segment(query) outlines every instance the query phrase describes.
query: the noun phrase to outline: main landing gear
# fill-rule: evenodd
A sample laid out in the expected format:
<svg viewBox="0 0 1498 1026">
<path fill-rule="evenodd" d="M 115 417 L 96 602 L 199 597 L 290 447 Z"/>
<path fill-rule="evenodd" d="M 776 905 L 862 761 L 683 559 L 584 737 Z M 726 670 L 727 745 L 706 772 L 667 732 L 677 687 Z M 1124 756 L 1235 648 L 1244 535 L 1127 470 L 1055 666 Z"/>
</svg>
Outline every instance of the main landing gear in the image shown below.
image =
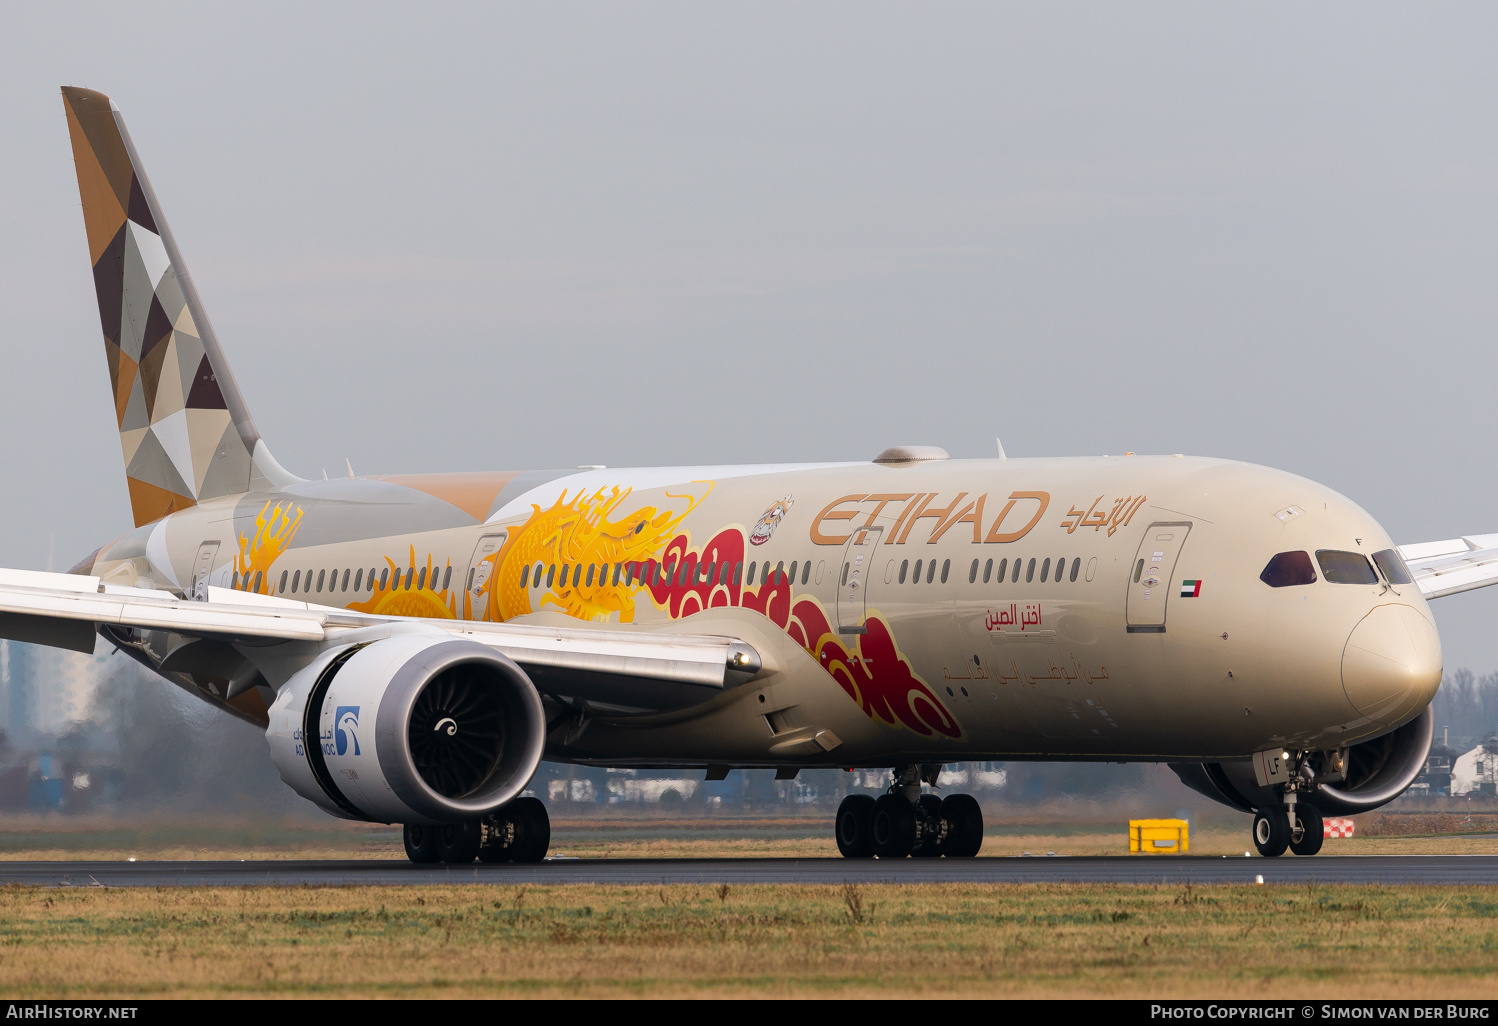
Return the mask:
<svg viewBox="0 0 1498 1026">
<path fill-rule="evenodd" d="M 877 798 L 864 794 L 849 795 L 840 803 L 835 822 L 836 844 L 844 858 L 974 857 L 981 848 L 983 837 L 982 811 L 973 796 L 960 793 L 944 797 L 920 793 L 923 779 L 934 786 L 941 767 L 912 765 L 898 768 L 888 791 Z"/>
<path fill-rule="evenodd" d="M 543 802 L 533 797 L 522 797 L 480 820 L 472 820 L 431 826 L 410 823 L 403 827 L 405 850 L 411 862 L 421 864 L 441 863 L 468 864 L 476 858 L 483 862 L 540 862 L 549 848 L 550 832 L 549 818 Z"/>
</svg>

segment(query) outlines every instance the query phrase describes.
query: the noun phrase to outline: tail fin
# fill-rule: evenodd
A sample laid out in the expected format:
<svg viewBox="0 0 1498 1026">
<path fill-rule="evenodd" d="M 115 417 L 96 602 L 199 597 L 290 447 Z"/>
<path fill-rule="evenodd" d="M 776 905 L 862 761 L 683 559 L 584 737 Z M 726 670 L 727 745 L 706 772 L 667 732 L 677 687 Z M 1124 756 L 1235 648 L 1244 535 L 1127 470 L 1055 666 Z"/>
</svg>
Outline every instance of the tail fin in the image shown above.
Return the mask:
<svg viewBox="0 0 1498 1026">
<path fill-rule="evenodd" d="M 66 86 L 62 90 L 74 156 L 135 525 L 139 526 L 209 498 L 297 481 L 277 465 L 260 438 L 228 366 L 117 108 L 105 94 Z"/>
</svg>

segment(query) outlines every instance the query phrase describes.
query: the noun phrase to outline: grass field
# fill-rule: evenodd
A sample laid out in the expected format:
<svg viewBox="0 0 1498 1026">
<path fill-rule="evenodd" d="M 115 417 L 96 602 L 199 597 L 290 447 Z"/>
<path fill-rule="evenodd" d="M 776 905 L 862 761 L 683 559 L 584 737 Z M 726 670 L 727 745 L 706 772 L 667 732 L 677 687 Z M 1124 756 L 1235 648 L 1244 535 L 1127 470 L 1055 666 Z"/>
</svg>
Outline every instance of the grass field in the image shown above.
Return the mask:
<svg viewBox="0 0 1498 1026">
<path fill-rule="evenodd" d="M 568 887 L 128 889 L 0 889 L 0 990 L 9 997 L 440 996 L 995 996 L 1490 997 L 1498 992 L 1498 888 L 1011 885 Z"/>
</svg>

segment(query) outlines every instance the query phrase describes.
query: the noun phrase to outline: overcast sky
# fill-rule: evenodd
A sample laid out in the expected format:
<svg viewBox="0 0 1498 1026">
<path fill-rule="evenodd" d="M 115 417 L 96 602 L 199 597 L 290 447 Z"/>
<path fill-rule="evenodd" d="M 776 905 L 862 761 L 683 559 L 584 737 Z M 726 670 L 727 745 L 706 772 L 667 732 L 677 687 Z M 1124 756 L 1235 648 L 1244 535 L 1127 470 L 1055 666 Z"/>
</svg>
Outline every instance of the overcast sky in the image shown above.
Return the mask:
<svg viewBox="0 0 1498 1026">
<path fill-rule="evenodd" d="M 1493 471 L 1498 312 L 1498 9 L 1490 5 L 916 4 L 51 5 L 0 3 L 0 346 L 0 472 L 7 488 L 0 566 L 64 567 L 131 525 L 59 85 L 76 83 L 109 93 L 121 108 L 261 432 L 283 465 L 303 475 L 438 470 L 867 458 L 892 443 L 940 444 L 957 456 L 990 456 L 998 434 L 1012 456 L 1177 451 L 1240 458 L 1304 474 L 1347 493 L 1404 542 L 1498 530 L 1498 482 Z M 1449 666 L 1498 671 L 1498 589 L 1435 602 Z"/>
</svg>

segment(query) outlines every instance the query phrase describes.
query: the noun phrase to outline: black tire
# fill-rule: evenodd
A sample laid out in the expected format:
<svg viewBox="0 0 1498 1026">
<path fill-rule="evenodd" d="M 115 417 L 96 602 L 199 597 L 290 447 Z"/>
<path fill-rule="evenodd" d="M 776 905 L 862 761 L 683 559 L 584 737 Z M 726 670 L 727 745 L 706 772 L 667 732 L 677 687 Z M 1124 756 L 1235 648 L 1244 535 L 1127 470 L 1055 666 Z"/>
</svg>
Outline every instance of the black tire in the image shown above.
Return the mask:
<svg viewBox="0 0 1498 1026">
<path fill-rule="evenodd" d="M 1287 817 L 1281 805 L 1257 812 L 1253 820 L 1252 833 L 1254 844 L 1262 857 L 1277 857 L 1283 854 L 1287 848 L 1290 834 Z"/>
<path fill-rule="evenodd" d="M 528 863 L 540 862 L 544 859 L 549 848 L 550 833 L 549 816 L 543 803 L 535 797 L 521 797 L 512 802 L 506 809 L 515 827 L 515 840 L 512 858 L 517 862 Z"/>
<path fill-rule="evenodd" d="M 839 805 L 835 820 L 835 838 L 839 852 L 844 858 L 857 859 L 873 858 L 874 852 L 871 829 L 875 799 L 867 794 L 853 794 L 845 797 Z"/>
<path fill-rule="evenodd" d="M 439 862 L 441 858 L 438 848 L 437 837 L 438 827 L 416 824 L 405 824 L 403 828 L 403 838 L 406 854 L 411 862 L 417 864 L 430 864 Z"/>
<path fill-rule="evenodd" d="M 917 803 L 916 810 L 920 828 L 921 838 L 911 851 L 912 857 L 923 858 L 939 857 L 944 853 L 943 834 L 951 832 L 943 829 L 942 799 L 932 794 L 922 794 Z"/>
<path fill-rule="evenodd" d="M 910 855 L 916 841 L 916 821 L 914 807 L 903 795 L 885 794 L 876 799 L 871 820 L 871 831 L 874 853 L 879 858 L 904 858 Z"/>
<path fill-rule="evenodd" d="M 441 861 L 448 864 L 470 864 L 478 854 L 481 841 L 480 824 L 476 821 L 465 821 L 460 823 L 444 824 L 436 829 L 437 841 L 437 848 Z"/>
<path fill-rule="evenodd" d="M 942 802 L 942 816 L 947 822 L 948 829 L 947 836 L 942 846 L 944 855 L 950 857 L 971 858 L 977 855 L 983 843 L 984 829 L 982 812 L 978 802 L 969 794 L 954 794 L 946 797 Z"/>
<path fill-rule="evenodd" d="M 1295 807 L 1299 830 L 1292 834 L 1289 843 L 1290 850 L 1297 856 L 1313 856 L 1321 850 L 1324 840 L 1324 827 L 1322 814 L 1318 808 L 1305 803 L 1297 803 Z M 1298 839 L 1294 833 L 1299 833 Z"/>
</svg>

